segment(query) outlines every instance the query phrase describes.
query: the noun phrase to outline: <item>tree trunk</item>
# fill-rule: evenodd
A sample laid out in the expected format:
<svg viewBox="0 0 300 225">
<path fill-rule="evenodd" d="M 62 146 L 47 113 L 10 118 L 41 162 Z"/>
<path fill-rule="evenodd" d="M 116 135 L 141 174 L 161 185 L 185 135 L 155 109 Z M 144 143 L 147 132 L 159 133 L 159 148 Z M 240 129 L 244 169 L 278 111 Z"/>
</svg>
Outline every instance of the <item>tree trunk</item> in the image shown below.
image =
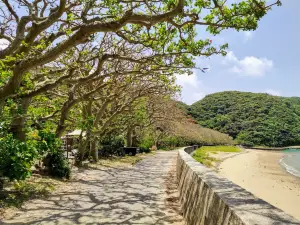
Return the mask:
<svg viewBox="0 0 300 225">
<path fill-rule="evenodd" d="M 88 158 L 90 155 L 90 153 L 92 149 L 91 146 L 92 143 L 91 128 L 87 127 L 89 128 L 86 130 L 85 141 L 84 139 L 82 133 L 83 135 L 83 129 L 81 132 L 80 136 L 79 147 L 78 151 L 79 155 L 76 160 L 76 164 L 77 166 L 81 166 L 83 161 L 86 157 L 86 153 L 88 153 Z M 90 117 L 92 113 L 91 109 L 92 105 L 92 101 L 90 101 L 87 105 L 83 104 L 82 112 L 82 116 L 83 120 L 85 120 L 89 118 L 89 115 Z M 89 152 L 87 152 L 87 149 L 89 149 Z M 92 156 L 93 158 L 95 157 L 93 156 Z M 69 108 L 70 110 L 70 107 Z"/>
<path fill-rule="evenodd" d="M 23 98 L 24 99 L 21 99 L 19 105 L 18 103 L 18 108 L 17 110 L 13 112 L 13 118 L 10 127 L 10 131 L 13 135 L 14 138 L 19 140 L 21 141 L 25 141 L 26 139 L 25 124 L 26 120 L 26 116 L 28 109 L 29 106 L 31 102 L 31 98 Z"/>
<path fill-rule="evenodd" d="M 132 145 L 133 147 L 137 147 L 137 138 L 136 131 L 133 127 L 132 134 Z"/>
<path fill-rule="evenodd" d="M 75 105 L 75 101 L 71 101 L 73 102 L 65 102 L 61 110 L 60 120 L 59 121 L 56 130 L 56 138 L 60 138 L 61 137 L 63 133 L 66 129 L 65 123 L 68 118 L 69 112 L 73 105 Z"/>
<path fill-rule="evenodd" d="M 56 131 L 56 138 L 60 138 L 65 130 L 66 129 L 65 122 L 68 118 L 69 113 L 71 108 L 78 102 L 75 98 L 74 100 L 74 87 L 70 87 L 69 90 L 68 96 L 68 100 L 64 103 L 62 108 L 61 111 L 60 119 L 57 126 Z"/>
<path fill-rule="evenodd" d="M 127 147 L 132 147 L 132 139 L 133 127 L 128 127 L 127 134 Z"/>
<path fill-rule="evenodd" d="M 162 135 L 162 133 L 159 133 L 155 138 L 155 142 L 154 140 L 155 143 L 154 144 L 157 149 L 158 149 L 159 145 L 159 142 Z"/>
<path fill-rule="evenodd" d="M 82 166 L 82 162 L 83 162 L 85 156 L 86 140 L 83 139 L 82 134 L 81 134 L 79 138 L 78 154 L 75 161 L 75 165 L 78 166 Z"/>
<path fill-rule="evenodd" d="M 4 86 L 0 88 L 0 105 L 6 104 L 5 103 L 6 99 L 16 92 L 16 90 L 20 87 L 22 80 L 23 74 L 24 76 L 25 69 L 20 67 L 18 64 L 14 69 L 13 72 L 13 76 Z"/>
<path fill-rule="evenodd" d="M 98 157 L 97 140 L 92 140 L 91 143 L 91 147 L 90 145 L 91 149 L 92 155 L 94 162 L 98 162 L 99 158 Z"/>
<path fill-rule="evenodd" d="M 68 103 L 65 103 L 62 108 L 61 111 L 60 119 L 57 126 L 55 134 L 56 134 L 56 138 L 60 138 L 65 130 L 66 129 L 65 124 L 65 122 L 67 119 L 70 108 Z"/>
</svg>

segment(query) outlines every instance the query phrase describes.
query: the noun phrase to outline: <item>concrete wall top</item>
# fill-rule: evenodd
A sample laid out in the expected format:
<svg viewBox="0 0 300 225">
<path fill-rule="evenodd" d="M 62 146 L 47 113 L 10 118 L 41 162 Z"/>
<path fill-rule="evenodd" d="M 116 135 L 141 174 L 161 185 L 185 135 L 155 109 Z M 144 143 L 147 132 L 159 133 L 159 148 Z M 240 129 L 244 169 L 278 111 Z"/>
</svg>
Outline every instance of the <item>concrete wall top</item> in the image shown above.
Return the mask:
<svg viewBox="0 0 300 225">
<path fill-rule="evenodd" d="M 179 189 L 181 201 L 183 205 L 183 215 L 187 218 L 188 224 L 210 224 L 214 225 L 221 224 L 245 224 L 249 225 L 260 224 L 266 225 L 283 224 L 295 224 L 300 225 L 300 221 L 288 215 L 283 211 L 256 197 L 252 194 L 244 189 L 218 174 L 212 170 L 204 166 L 192 158 L 189 154 L 193 151 L 193 147 L 187 147 L 187 148 L 179 150 L 177 164 L 177 176 L 179 183 Z M 201 208 L 204 203 L 206 205 L 201 212 Z M 200 218 L 200 214 L 204 216 L 204 220 Z M 208 219 L 210 216 L 215 218 Z M 203 191 L 206 193 L 198 193 Z M 193 214 L 199 214 L 197 220 L 197 215 Z M 199 200 L 194 199 L 199 197 Z"/>
</svg>

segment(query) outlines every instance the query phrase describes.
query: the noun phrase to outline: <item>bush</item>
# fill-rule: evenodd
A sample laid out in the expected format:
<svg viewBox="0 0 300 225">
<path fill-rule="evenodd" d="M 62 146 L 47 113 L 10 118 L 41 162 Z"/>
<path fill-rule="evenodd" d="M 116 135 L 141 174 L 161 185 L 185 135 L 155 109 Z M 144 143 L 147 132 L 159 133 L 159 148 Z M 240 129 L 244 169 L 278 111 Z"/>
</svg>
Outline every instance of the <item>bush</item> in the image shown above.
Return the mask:
<svg viewBox="0 0 300 225">
<path fill-rule="evenodd" d="M 47 162 L 47 166 L 49 170 L 49 174 L 56 177 L 69 178 L 71 170 L 67 161 L 64 156 L 63 152 L 61 150 L 61 141 L 55 137 L 53 133 L 39 132 L 41 140 L 38 141 L 34 140 L 29 140 L 25 142 L 21 142 L 13 138 L 12 134 L 9 134 L 2 138 L 0 138 L 0 190 L 3 185 L 3 178 L 5 177 L 9 179 L 10 181 L 15 180 L 23 180 L 31 176 L 32 172 L 32 167 L 34 164 L 36 159 L 41 158 L 46 152 L 46 157 L 45 161 Z"/>
<path fill-rule="evenodd" d="M 185 146 L 192 145 L 191 143 L 187 143 L 189 142 L 183 139 L 185 138 L 174 136 L 166 136 L 168 137 L 164 137 L 160 142 L 158 147 L 160 148 L 158 149 L 170 150 L 176 147 L 180 147 Z"/>
<path fill-rule="evenodd" d="M 139 146 L 139 152 L 142 153 L 149 153 L 151 150 L 152 149 L 144 146 Z"/>
<path fill-rule="evenodd" d="M 153 140 L 150 138 L 143 138 L 138 146 L 140 149 L 141 154 L 143 152 L 148 153 L 150 152 L 153 145 Z"/>
<path fill-rule="evenodd" d="M 44 161 L 45 166 L 49 167 L 48 168 L 49 175 L 56 177 L 69 179 L 70 178 L 71 170 L 68 162 L 64 155 L 64 153 L 61 149 L 61 140 L 56 138 L 54 133 L 47 132 L 41 131 L 40 130 L 39 135 L 42 141 L 38 142 L 39 149 L 41 153 L 47 152 L 47 154 L 43 161 Z"/>
<path fill-rule="evenodd" d="M 40 140 L 38 143 L 38 149 L 41 155 L 42 154 L 47 153 L 47 152 L 56 151 L 60 149 L 61 149 L 62 143 L 60 139 L 56 138 L 54 133 L 42 131 L 39 131 L 38 134 L 39 138 L 40 136 Z"/>
<path fill-rule="evenodd" d="M 21 142 L 13 138 L 11 134 L 10 134 L 5 137 L 0 139 L 0 177 L 6 177 L 10 180 L 22 180 L 30 176 L 31 176 L 31 168 L 34 164 L 34 160 L 38 157 L 38 152 L 36 146 L 36 141 L 31 140 L 26 142 Z"/>
<path fill-rule="evenodd" d="M 69 179 L 71 174 L 71 169 L 68 162 L 63 153 L 63 151 L 59 150 L 58 150 L 48 153 L 44 160 L 45 164 L 48 168 L 49 175 L 56 177 Z"/>
<path fill-rule="evenodd" d="M 98 152 L 99 152 L 99 157 L 108 157 L 114 155 L 120 156 L 124 155 L 124 153 L 122 149 L 122 147 L 124 147 L 125 142 L 123 137 L 119 136 L 107 136 L 100 140 L 100 148 Z"/>
</svg>

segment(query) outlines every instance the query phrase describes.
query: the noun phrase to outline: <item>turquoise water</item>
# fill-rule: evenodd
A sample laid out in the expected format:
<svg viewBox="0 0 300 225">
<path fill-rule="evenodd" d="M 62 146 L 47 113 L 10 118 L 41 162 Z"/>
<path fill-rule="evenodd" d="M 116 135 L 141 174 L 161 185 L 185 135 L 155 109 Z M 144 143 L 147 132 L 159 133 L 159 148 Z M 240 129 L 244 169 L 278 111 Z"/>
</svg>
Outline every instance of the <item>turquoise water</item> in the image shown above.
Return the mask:
<svg viewBox="0 0 300 225">
<path fill-rule="evenodd" d="M 300 177 L 300 149 L 286 149 L 288 150 L 284 150 L 284 156 L 280 161 L 280 163 L 287 171 L 295 176 Z"/>
</svg>

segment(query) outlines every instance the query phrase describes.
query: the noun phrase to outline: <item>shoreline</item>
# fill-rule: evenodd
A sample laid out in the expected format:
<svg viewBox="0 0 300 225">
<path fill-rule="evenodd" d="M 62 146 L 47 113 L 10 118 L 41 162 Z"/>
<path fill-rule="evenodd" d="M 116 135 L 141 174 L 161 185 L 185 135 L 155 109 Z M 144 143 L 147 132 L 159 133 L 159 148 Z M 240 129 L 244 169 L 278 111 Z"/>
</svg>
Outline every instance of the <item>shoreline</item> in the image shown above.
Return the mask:
<svg viewBox="0 0 300 225">
<path fill-rule="evenodd" d="M 299 208 L 300 202 L 300 178 L 289 173 L 279 162 L 283 156 L 282 152 L 274 150 L 273 151 L 246 149 L 241 153 L 227 157 L 223 157 L 223 161 L 218 165 L 217 170 L 220 174 L 250 192 L 256 196 L 281 209 L 295 218 L 300 220 L 300 212 Z"/>
<path fill-rule="evenodd" d="M 293 149 L 300 150 L 300 146 L 294 146 L 278 147 L 247 147 L 243 146 L 244 149 L 255 150 L 273 151 L 283 151 L 289 149 Z"/>
<path fill-rule="evenodd" d="M 292 167 L 283 162 L 283 156 L 279 161 L 280 166 L 289 174 L 299 179 L 300 179 L 299 171 L 296 170 Z"/>
</svg>

